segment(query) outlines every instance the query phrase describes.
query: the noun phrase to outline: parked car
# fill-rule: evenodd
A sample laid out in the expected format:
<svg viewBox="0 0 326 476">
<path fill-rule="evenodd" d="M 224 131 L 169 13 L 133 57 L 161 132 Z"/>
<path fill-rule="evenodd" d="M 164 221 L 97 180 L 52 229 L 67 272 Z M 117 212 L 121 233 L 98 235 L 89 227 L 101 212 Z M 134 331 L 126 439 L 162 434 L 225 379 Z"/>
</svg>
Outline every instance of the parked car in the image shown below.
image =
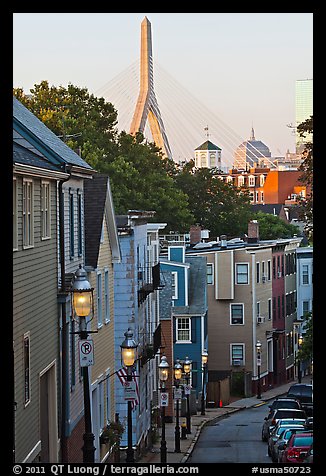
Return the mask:
<svg viewBox="0 0 326 476">
<path fill-rule="evenodd" d="M 304 410 L 292 409 L 275 409 L 272 413 L 265 417 L 262 429 L 262 441 L 267 441 L 270 435 L 270 432 L 275 426 L 280 419 L 290 419 L 288 418 L 297 419 L 302 419 L 306 421 L 307 416 Z"/>
<path fill-rule="evenodd" d="M 305 429 L 311 429 L 312 431 L 313 427 L 313 417 L 308 417 L 306 421 L 305 427 L 307 428 Z"/>
<path fill-rule="evenodd" d="M 292 435 L 288 441 L 288 443 L 284 443 L 283 451 L 281 461 L 283 463 L 302 463 L 308 452 L 310 448 L 313 443 L 313 432 L 307 432 L 305 433 L 296 433 Z"/>
<path fill-rule="evenodd" d="M 295 398 L 300 401 L 303 408 L 306 412 L 307 416 L 311 416 L 313 412 L 313 385 L 311 384 L 297 383 L 299 384 L 293 384 L 289 389 L 287 393 L 287 397 Z"/>
<path fill-rule="evenodd" d="M 268 454 L 272 459 L 273 463 L 277 461 L 277 452 L 274 452 L 274 446 L 275 446 L 277 442 L 279 442 L 282 436 L 286 431 L 290 431 L 289 435 L 291 436 L 292 435 L 291 430 L 298 429 L 296 430 L 302 431 L 304 430 L 304 426 L 303 424 L 299 425 L 295 425 L 293 424 L 288 426 L 286 425 L 280 425 L 279 423 L 283 420 L 279 420 L 278 424 L 272 430 L 268 439 Z"/>
<path fill-rule="evenodd" d="M 289 409 L 291 408 L 298 409 L 302 409 L 300 401 L 295 398 L 284 397 L 280 397 L 276 399 L 275 399 L 271 405 L 269 405 L 270 412 L 271 411 L 281 408 L 285 408 Z"/>
<path fill-rule="evenodd" d="M 280 427 L 282 428 L 282 432 L 280 434 L 279 438 L 275 442 L 272 448 L 272 452 L 271 457 L 273 462 L 281 462 L 282 458 L 282 455 L 288 441 L 293 434 L 298 433 L 307 433 L 305 432 L 311 433 L 307 430 L 304 430 L 302 426 L 294 426 L 292 427 Z"/>
<path fill-rule="evenodd" d="M 305 463 L 313 463 L 313 443 L 308 451 L 306 456 L 303 461 Z"/>
</svg>

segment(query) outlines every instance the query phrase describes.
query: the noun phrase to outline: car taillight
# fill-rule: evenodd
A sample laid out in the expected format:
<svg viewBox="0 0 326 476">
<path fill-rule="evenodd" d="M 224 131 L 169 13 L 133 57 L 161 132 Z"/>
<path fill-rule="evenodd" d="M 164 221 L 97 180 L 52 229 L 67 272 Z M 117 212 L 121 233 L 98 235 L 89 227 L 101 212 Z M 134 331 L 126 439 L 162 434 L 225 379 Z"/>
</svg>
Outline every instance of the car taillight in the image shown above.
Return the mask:
<svg viewBox="0 0 326 476">
<path fill-rule="evenodd" d="M 270 424 L 275 426 L 276 424 L 276 420 L 274 419 L 270 422 L 272 423 Z"/>
<path fill-rule="evenodd" d="M 298 458 L 300 456 L 301 450 L 298 448 L 293 448 L 288 450 L 288 456 L 292 458 Z"/>
</svg>

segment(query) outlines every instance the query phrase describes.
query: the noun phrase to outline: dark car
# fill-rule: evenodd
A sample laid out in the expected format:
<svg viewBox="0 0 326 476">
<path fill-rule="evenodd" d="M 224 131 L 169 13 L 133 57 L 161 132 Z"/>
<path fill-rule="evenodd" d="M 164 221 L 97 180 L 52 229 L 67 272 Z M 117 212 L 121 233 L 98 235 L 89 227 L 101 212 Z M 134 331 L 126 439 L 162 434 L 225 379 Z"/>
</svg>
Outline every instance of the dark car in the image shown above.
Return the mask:
<svg viewBox="0 0 326 476">
<path fill-rule="evenodd" d="M 261 436 L 263 441 L 267 441 L 270 435 L 270 432 L 275 426 L 280 419 L 303 419 L 305 422 L 307 417 L 304 410 L 292 409 L 275 409 L 272 413 L 265 417 L 262 429 L 262 434 Z"/>
<path fill-rule="evenodd" d="M 270 435 L 268 439 L 268 454 L 271 458 L 273 462 L 277 462 L 277 450 L 274 450 L 275 445 L 280 441 L 286 441 L 281 437 L 286 433 L 284 432 L 289 431 L 288 435 L 291 436 L 292 434 L 291 430 L 294 431 L 295 429 L 299 431 L 303 431 L 305 427 L 301 424 L 302 425 L 296 425 L 292 424 L 291 426 L 281 425 L 277 424 L 270 433 Z M 283 421 L 281 420 L 280 419 L 279 423 Z"/>
<path fill-rule="evenodd" d="M 298 383 L 291 386 L 287 393 L 287 397 L 295 398 L 300 401 L 303 408 L 307 412 L 307 416 L 311 416 L 313 411 L 313 385 L 311 384 Z"/>
<path fill-rule="evenodd" d="M 311 433 L 311 431 L 305 430 L 304 430 L 302 426 L 294 426 L 292 427 L 280 427 L 282 428 L 282 432 L 281 432 L 279 437 L 275 442 L 272 448 L 271 457 L 273 462 L 278 462 L 278 463 L 282 461 L 282 456 L 285 449 L 287 443 L 292 435 L 296 433 Z"/>
<path fill-rule="evenodd" d="M 291 408 L 298 409 L 302 409 L 301 404 L 298 400 L 294 398 L 285 397 L 282 397 L 275 399 L 271 405 L 269 405 L 270 412 L 276 409 L 285 408 L 289 409 Z"/>
<path fill-rule="evenodd" d="M 283 463 L 302 463 L 304 460 L 310 448 L 313 443 L 313 435 L 312 431 L 307 433 L 299 433 L 293 434 L 285 445 L 281 461 Z"/>
</svg>

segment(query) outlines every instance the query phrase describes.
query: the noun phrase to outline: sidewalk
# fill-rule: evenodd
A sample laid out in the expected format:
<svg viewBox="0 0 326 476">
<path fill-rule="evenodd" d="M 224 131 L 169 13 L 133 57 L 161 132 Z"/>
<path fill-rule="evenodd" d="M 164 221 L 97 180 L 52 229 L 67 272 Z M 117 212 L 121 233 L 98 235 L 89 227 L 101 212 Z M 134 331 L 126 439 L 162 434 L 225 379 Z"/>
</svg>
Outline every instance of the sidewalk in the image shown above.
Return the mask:
<svg viewBox="0 0 326 476">
<path fill-rule="evenodd" d="M 259 399 L 255 396 L 236 400 L 222 408 L 205 408 L 205 415 L 201 415 L 199 410 L 196 415 L 191 415 L 191 434 L 187 434 L 187 439 L 180 439 L 180 453 L 174 452 L 175 438 L 175 422 L 165 424 L 165 433 L 167 449 L 167 464 L 179 463 L 183 464 L 186 463 L 191 453 L 203 427 L 207 422 L 231 413 L 247 408 L 252 407 L 258 404 L 275 398 L 286 393 L 291 385 L 298 382 L 294 381 L 271 389 L 262 393 L 262 400 Z M 161 439 L 136 462 L 138 463 L 160 463 L 160 451 Z M 302 383 L 311 383 L 311 376 L 306 376 L 302 378 Z M 180 436 L 181 434 L 181 424 L 186 418 L 180 417 Z"/>
</svg>

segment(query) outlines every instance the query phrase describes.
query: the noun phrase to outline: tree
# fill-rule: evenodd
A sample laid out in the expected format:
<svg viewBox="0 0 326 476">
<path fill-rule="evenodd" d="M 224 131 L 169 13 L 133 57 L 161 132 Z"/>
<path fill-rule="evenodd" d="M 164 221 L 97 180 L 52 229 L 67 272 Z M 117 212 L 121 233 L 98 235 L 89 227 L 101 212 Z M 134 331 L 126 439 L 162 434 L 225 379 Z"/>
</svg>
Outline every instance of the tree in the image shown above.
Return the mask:
<svg viewBox="0 0 326 476">
<path fill-rule="evenodd" d="M 302 173 L 299 179 L 302 183 L 306 185 L 308 192 L 306 197 L 300 199 L 301 213 L 301 218 L 305 223 L 305 230 L 312 241 L 313 237 L 313 143 L 308 141 L 305 144 L 305 149 L 302 154 L 304 159 L 299 169 Z M 313 116 L 309 116 L 311 117 L 302 123 L 297 127 L 297 131 L 301 137 L 305 137 L 309 134 L 313 134 Z"/>
<path fill-rule="evenodd" d="M 307 361 L 313 359 L 313 320 L 312 313 L 310 312 L 304 316 L 304 322 L 303 326 L 305 331 L 303 341 L 301 345 L 297 355 L 297 359 L 302 362 Z"/>
<path fill-rule="evenodd" d="M 174 164 L 163 156 L 160 150 L 152 143 L 145 141 L 144 136 L 139 132 L 135 137 L 123 132 L 118 134 L 117 127 L 117 112 L 112 104 L 89 93 L 86 88 L 80 88 L 69 84 L 67 88 L 50 86 L 47 81 L 42 81 L 39 85 L 35 85 L 29 96 L 25 95 L 22 89 L 14 89 L 14 95 L 71 148 L 79 152 L 83 159 L 88 162 L 96 171 L 109 174 L 116 214 L 125 214 L 130 209 L 156 210 L 154 221 L 168 222 L 167 230 L 177 229 L 181 232 L 187 231 L 194 218 L 189 211 L 187 197 L 175 184 L 173 178 Z"/>
<path fill-rule="evenodd" d="M 188 197 L 190 210 L 195 218 L 195 222 L 205 228 L 210 230 L 212 236 L 219 236 L 224 233 L 230 237 L 242 235 L 247 228 L 250 214 L 250 206 L 249 193 L 246 191 L 241 191 L 232 185 L 222 181 L 219 170 L 215 168 L 211 169 L 207 168 L 195 168 L 193 160 L 182 166 L 175 177 L 176 183 L 180 188 Z"/>
<path fill-rule="evenodd" d="M 265 240 L 275 239 L 282 238 L 288 238 L 292 237 L 296 234 L 298 234 L 299 230 L 297 226 L 290 224 L 288 224 L 283 220 L 277 216 L 259 211 L 250 218 L 257 220 L 259 224 L 259 233 L 260 239 Z"/>
</svg>

